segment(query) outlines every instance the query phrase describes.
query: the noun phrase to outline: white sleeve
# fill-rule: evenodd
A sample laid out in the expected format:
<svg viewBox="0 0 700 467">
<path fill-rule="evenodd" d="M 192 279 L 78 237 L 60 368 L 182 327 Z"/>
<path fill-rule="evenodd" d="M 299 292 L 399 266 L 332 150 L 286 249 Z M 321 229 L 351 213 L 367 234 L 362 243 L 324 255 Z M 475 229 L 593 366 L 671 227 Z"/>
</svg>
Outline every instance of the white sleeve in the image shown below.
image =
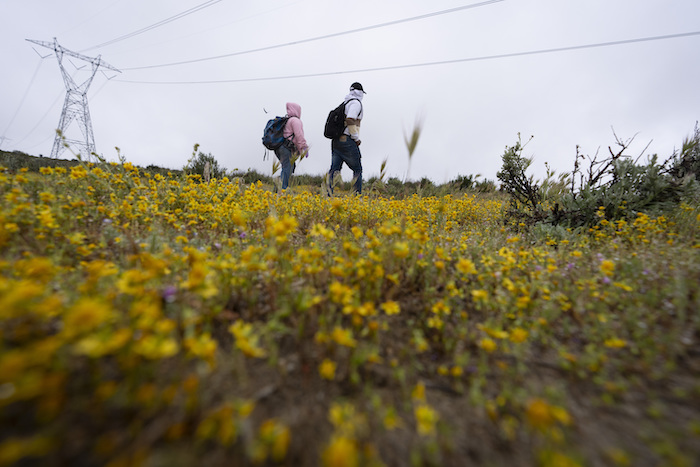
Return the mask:
<svg viewBox="0 0 700 467">
<path fill-rule="evenodd" d="M 346 118 L 361 119 L 362 109 L 361 103 L 357 100 L 352 100 L 347 103 L 345 108 Z"/>
</svg>

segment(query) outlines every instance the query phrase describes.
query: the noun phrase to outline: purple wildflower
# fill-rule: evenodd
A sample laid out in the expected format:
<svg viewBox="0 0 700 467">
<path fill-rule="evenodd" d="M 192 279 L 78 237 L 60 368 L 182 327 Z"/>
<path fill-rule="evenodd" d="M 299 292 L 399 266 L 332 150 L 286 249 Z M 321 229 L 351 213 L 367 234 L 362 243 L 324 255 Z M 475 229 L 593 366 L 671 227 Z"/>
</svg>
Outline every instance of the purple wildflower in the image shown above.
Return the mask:
<svg viewBox="0 0 700 467">
<path fill-rule="evenodd" d="M 175 301 L 177 292 L 177 288 L 175 286 L 169 285 L 164 288 L 161 293 L 162 299 L 167 303 L 171 303 Z"/>
</svg>

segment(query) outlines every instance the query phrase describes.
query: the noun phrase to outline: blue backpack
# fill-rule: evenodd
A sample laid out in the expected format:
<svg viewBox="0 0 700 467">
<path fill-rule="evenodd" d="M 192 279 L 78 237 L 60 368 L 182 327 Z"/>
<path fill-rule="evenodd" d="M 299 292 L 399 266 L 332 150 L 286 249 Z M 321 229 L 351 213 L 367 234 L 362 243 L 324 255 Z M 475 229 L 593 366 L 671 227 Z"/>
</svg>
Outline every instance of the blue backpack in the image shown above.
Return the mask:
<svg viewBox="0 0 700 467">
<path fill-rule="evenodd" d="M 277 116 L 267 122 L 262 139 L 262 142 L 265 147 L 270 150 L 274 150 L 280 147 L 286 140 L 283 135 L 283 133 L 286 123 L 289 118 L 288 116 L 281 117 Z"/>
</svg>

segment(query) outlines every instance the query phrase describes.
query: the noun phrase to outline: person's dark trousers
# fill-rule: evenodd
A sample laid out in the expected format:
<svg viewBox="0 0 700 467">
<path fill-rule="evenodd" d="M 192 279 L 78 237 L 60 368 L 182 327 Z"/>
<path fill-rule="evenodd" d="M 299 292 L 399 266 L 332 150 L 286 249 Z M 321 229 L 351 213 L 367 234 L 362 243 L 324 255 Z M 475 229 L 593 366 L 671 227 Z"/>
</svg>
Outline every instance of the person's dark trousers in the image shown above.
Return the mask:
<svg viewBox="0 0 700 467">
<path fill-rule="evenodd" d="M 329 173 L 329 184 L 330 192 L 333 193 L 333 181 L 335 176 L 341 169 L 344 162 L 353 172 L 353 178 L 355 181 L 353 188 L 357 194 L 361 194 L 362 188 L 362 174 L 361 155 L 360 150 L 356 143 L 347 135 L 343 135 L 338 138 L 332 140 L 332 154 L 331 167 Z"/>
<path fill-rule="evenodd" d="M 287 142 L 287 143 L 282 144 L 279 148 L 274 151 L 281 164 L 281 170 L 282 190 L 287 189 L 291 175 L 294 170 L 294 165 L 292 162 L 292 143 Z"/>
</svg>

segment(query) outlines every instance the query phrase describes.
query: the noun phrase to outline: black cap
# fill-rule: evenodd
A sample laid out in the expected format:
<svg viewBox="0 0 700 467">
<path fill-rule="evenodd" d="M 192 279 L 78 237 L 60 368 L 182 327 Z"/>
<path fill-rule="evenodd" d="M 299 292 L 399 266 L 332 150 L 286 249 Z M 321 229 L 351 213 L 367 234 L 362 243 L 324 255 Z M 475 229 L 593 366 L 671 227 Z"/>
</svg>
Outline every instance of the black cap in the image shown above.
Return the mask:
<svg viewBox="0 0 700 467">
<path fill-rule="evenodd" d="M 358 82 L 354 82 L 350 87 L 351 90 L 359 90 L 363 92 L 363 93 L 367 93 L 364 90 L 362 85 Z"/>
</svg>

